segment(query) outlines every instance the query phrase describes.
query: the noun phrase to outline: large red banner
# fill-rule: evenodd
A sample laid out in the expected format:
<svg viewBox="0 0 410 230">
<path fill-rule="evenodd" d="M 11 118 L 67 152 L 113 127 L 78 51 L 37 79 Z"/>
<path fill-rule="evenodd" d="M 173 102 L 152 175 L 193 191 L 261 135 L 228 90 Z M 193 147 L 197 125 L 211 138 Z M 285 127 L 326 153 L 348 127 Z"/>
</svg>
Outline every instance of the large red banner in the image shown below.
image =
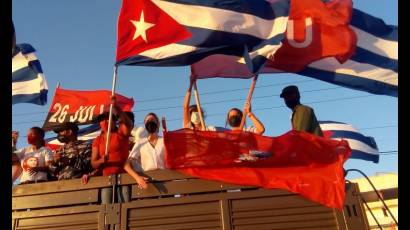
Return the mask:
<svg viewBox="0 0 410 230">
<path fill-rule="evenodd" d="M 73 122 L 79 125 L 90 124 L 94 122 L 97 116 L 109 108 L 111 95 L 111 91 L 107 90 L 84 91 L 76 90 L 68 90 L 60 88 L 57 88 L 47 117 L 42 128 L 46 131 L 49 131 L 57 127 L 66 122 Z M 119 94 L 116 94 L 116 99 L 118 104 L 122 109 L 124 111 L 131 111 L 134 104 L 134 100 L 123 96 Z"/>
<path fill-rule="evenodd" d="M 253 185 L 268 188 L 282 188 L 301 195 L 326 206 L 334 208 L 342 208 L 345 195 L 345 185 L 343 164 L 351 154 L 351 149 L 346 141 L 338 141 L 320 137 L 304 132 L 292 131 L 277 137 L 262 136 L 247 132 L 236 133 L 227 131 L 223 132 L 196 131 L 189 129 L 182 129 L 176 131 L 164 132 L 164 139 L 166 150 L 166 159 L 167 167 L 201 178 L 245 185 Z"/>
</svg>

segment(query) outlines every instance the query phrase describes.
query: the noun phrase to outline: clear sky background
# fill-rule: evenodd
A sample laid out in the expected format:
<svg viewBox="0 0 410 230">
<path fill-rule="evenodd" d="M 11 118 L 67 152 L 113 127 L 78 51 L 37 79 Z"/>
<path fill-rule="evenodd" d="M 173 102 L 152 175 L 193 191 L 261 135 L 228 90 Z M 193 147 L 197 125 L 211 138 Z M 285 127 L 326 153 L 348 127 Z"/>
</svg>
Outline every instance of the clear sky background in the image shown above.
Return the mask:
<svg viewBox="0 0 410 230">
<path fill-rule="evenodd" d="M 19 148 L 27 145 L 26 138 L 27 130 L 33 126 L 42 126 L 52 100 L 57 83 L 63 88 L 81 90 L 111 89 L 116 47 L 116 27 L 121 1 L 81 0 L 60 1 L 50 0 L 35 1 L 29 0 L 13 1 L 13 20 L 16 32 L 17 43 L 29 43 L 37 50 L 36 54 L 40 61 L 49 86 L 48 102 L 46 106 L 27 104 L 17 104 L 12 107 L 13 114 L 12 129 L 20 131 Z M 375 138 L 381 152 L 388 152 L 381 156 L 378 164 L 366 161 L 350 159 L 345 165 L 346 169 L 357 168 L 369 175 L 381 172 L 398 172 L 398 152 L 390 152 L 398 150 L 398 98 L 387 96 L 380 96 L 341 87 L 306 77 L 293 74 L 268 74 L 259 77 L 252 101 L 253 112 L 264 123 L 266 130 L 265 135 L 278 136 L 289 130 L 291 112 L 279 97 L 282 88 L 289 84 L 296 84 L 301 92 L 301 102 L 314 108 L 318 120 L 330 120 L 350 123 L 364 134 Z M 189 67 L 154 67 L 120 66 L 118 72 L 117 92 L 128 97 L 133 97 L 135 102 L 134 109 L 136 124 L 141 125 L 146 114 L 152 112 L 167 118 L 168 129 L 178 129 L 182 127 L 182 109 L 183 97 L 188 87 L 190 71 Z M 206 123 L 211 125 L 224 126 L 227 112 L 232 107 L 242 108 L 251 83 L 251 79 L 206 79 L 197 81 L 201 102 L 207 114 Z M 354 7 L 382 19 L 388 24 L 398 25 L 398 0 L 354 0 Z M 347 178 L 356 178 L 360 175 L 351 173 Z M 50 132 L 47 136 L 55 135 Z M 194 104 L 194 97 L 190 100 Z"/>
</svg>

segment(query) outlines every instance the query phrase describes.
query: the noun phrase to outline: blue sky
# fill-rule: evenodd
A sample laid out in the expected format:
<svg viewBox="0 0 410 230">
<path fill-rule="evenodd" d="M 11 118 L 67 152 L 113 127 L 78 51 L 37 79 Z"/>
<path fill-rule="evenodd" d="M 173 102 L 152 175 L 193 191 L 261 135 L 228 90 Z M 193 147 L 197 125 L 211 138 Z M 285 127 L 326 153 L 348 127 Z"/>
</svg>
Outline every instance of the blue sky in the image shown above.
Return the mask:
<svg viewBox="0 0 410 230">
<path fill-rule="evenodd" d="M 26 145 L 26 132 L 32 126 L 42 126 L 58 81 L 62 88 L 82 90 L 111 89 L 112 77 L 116 46 L 116 23 L 121 1 L 80 0 L 62 1 L 45 0 L 41 1 L 20 0 L 13 2 L 13 20 L 16 31 L 17 43 L 30 43 L 36 50 L 49 86 L 48 102 L 46 106 L 19 104 L 13 106 L 12 129 L 20 131 L 19 147 Z M 352 90 L 294 74 L 270 74 L 261 76 L 258 80 L 252 104 L 253 111 L 264 124 L 266 128 L 265 135 L 276 136 L 284 133 L 290 129 L 290 111 L 279 97 L 281 89 L 288 84 L 297 84 L 302 94 L 301 102 L 314 107 L 318 120 L 331 120 L 350 123 L 366 135 L 374 137 L 381 151 L 398 150 L 398 105 L 397 98 L 386 96 L 379 96 L 359 91 Z M 117 92 L 126 96 L 135 98 L 135 107 L 136 123 L 142 123 L 145 115 L 150 111 L 167 118 L 169 129 L 177 129 L 182 127 L 182 101 L 188 85 L 190 71 L 188 67 L 134 67 L 120 66 L 118 72 Z M 204 94 L 200 98 L 207 115 L 206 122 L 216 126 L 225 126 L 226 112 L 233 107 L 242 108 L 252 80 L 236 79 L 207 79 L 198 81 L 199 92 Z M 398 0 L 354 0 L 354 7 L 380 18 L 388 24 L 398 25 Z M 360 160 L 349 159 L 344 168 L 358 168 L 370 175 L 380 172 L 397 172 L 397 153 L 389 155 L 382 155 L 378 164 Z M 348 178 L 355 178 L 359 175 L 351 174 Z M 161 98 L 161 100 L 149 101 L 146 100 Z M 217 91 L 221 93 L 205 94 Z M 320 102 L 327 99 L 330 102 Z"/>
</svg>

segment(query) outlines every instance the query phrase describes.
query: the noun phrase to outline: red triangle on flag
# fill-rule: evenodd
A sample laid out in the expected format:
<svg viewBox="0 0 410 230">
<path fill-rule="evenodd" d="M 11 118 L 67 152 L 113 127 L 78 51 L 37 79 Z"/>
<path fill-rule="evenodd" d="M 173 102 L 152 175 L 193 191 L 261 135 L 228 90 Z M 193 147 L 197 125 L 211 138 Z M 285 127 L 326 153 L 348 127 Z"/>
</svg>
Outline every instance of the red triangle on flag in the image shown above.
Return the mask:
<svg viewBox="0 0 410 230">
<path fill-rule="evenodd" d="M 183 26 L 176 21 L 156 5 L 150 0 L 123 0 L 122 6 L 118 20 L 117 51 L 116 61 L 118 62 L 127 58 L 137 55 L 143 51 L 163 46 L 183 40 L 191 37 L 191 33 Z"/>
</svg>

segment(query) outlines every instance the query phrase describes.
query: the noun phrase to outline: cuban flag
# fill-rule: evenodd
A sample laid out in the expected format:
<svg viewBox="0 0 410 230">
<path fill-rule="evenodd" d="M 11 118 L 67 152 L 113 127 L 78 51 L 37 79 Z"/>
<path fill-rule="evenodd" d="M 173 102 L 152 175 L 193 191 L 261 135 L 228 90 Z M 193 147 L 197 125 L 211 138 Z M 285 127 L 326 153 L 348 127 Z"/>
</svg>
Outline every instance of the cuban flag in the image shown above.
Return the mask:
<svg viewBox="0 0 410 230">
<path fill-rule="evenodd" d="M 118 21 L 118 36 L 116 61 L 117 65 L 173 66 L 190 65 L 211 54 L 226 54 L 240 56 L 251 72 L 256 72 L 261 68 L 268 58 L 272 58 L 277 49 L 281 46 L 281 42 L 284 37 L 288 18 L 289 0 L 137 0 L 123 0 L 123 2 Z"/>
<path fill-rule="evenodd" d="M 12 58 L 12 104 L 23 103 L 31 103 L 41 105 L 45 105 L 47 102 L 47 96 L 48 88 L 47 83 L 45 78 L 39 61 L 34 53 L 35 49 L 31 45 L 27 44 L 17 44 L 14 50 Z"/>
<path fill-rule="evenodd" d="M 379 151 L 376 143 L 373 137 L 367 136 L 364 135 L 355 129 L 352 125 L 340 122 L 330 121 L 319 121 L 320 126 L 323 132 L 325 137 L 338 140 L 343 139 L 347 141 L 352 151 L 350 158 L 360 159 L 365 160 L 372 161 L 375 163 L 379 163 Z"/>
</svg>

